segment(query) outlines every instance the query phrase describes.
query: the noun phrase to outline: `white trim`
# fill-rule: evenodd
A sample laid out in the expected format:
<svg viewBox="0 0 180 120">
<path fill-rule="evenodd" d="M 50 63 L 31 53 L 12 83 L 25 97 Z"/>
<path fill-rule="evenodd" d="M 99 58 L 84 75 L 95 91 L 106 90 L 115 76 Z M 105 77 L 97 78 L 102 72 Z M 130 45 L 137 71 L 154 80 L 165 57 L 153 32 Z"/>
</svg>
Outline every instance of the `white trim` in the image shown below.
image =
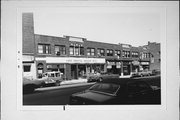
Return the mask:
<svg viewBox="0 0 180 120">
<path fill-rule="evenodd" d="M 106 62 L 105 63 L 105 58 L 82 58 L 68 57 L 36 57 L 35 60 L 40 61 L 46 61 L 46 63 L 82 63 L 80 64 L 85 63 L 94 63 L 105 64 Z"/>
</svg>

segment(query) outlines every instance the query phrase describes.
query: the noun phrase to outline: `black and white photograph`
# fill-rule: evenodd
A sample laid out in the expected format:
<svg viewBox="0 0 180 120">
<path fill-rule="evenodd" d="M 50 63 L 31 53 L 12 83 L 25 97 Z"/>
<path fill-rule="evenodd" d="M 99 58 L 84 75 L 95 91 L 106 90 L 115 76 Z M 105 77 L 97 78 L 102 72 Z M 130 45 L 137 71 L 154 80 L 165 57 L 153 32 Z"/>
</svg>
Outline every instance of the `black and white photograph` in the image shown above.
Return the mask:
<svg viewBox="0 0 180 120">
<path fill-rule="evenodd" d="M 2 113 L 3 117 L 9 119 L 13 116 L 7 116 L 9 111 L 15 111 L 15 117 L 24 119 L 26 115 L 31 119 L 36 119 L 43 118 L 44 120 L 53 119 L 59 119 L 61 115 L 66 119 L 82 119 L 81 115 L 90 119 L 97 119 L 97 117 L 102 117 L 102 119 L 107 119 L 118 118 L 126 120 L 138 119 L 141 120 L 157 119 L 162 120 L 177 118 L 177 112 L 179 116 L 179 99 L 175 99 L 179 94 L 179 83 L 178 78 L 179 72 L 178 39 L 178 27 L 177 2 L 137 2 L 133 1 L 129 2 L 108 1 L 89 2 L 78 1 L 78 2 L 4 2 L 3 12 L 2 16 L 9 14 L 3 22 L 11 24 L 2 26 L 11 29 L 13 36 L 7 34 L 7 30 L 3 31 L 2 35 L 5 40 L 2 43 L 2 47 L 7 49 L 6 53 L 2 53 L 2 57 L 6 56 L 7 60 L 2 60 L 2 71 L 7 73 L 2 74 L 2 79 L 8 79 L 2 81 L 2 92 L 1 96 L 7 99 L 1 99 Z M 7 85 L 8 93 L 4 92 Z M 14 10 L 14 14 L 10 13 Z"/>
<path fill-rule="evenodd" d="M 86 7 L 84 12 L 76 11 L 69 11 L 69 13 L 60 13 L 56 12 L 48 13 L 41 12 L 35 13 L 22 13 L 22 23 L 23 45 L 22 49 L 23 59 L 23 105 L 104 105 L 139 104 L 161 104 L 161 66 L 160 21 L 160 14 L 152 11 L 149 12 L 125 13 L 114 12 L 111 7 L 109 13 L 107 8 L 105 11 L 88 12 L 92 10 Z"/>
</svg>

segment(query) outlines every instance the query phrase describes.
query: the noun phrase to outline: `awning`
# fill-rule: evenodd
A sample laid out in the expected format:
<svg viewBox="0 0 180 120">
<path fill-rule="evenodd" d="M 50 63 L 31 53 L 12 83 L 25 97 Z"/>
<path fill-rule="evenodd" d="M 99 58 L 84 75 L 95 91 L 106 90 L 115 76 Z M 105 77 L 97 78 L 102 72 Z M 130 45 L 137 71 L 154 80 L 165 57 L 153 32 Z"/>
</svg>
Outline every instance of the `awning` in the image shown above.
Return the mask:
<svg viewBox="0 0 180 120">
<path fill-rule="evenodd" d="M 23 62 L 30 62 L 34 61 L 34 56 L 27 55 L 23 55 Z"/>
<path fill-rule="evenodd" d="M 149 65 L 149 62 L 141 62 L 141 65 Z"/>
<path fill-rule="evenodd" d="M 138 61 L 132 61 L 132 64 L 136 66 L 140 65 L 140 62 Z"/>
</svg>

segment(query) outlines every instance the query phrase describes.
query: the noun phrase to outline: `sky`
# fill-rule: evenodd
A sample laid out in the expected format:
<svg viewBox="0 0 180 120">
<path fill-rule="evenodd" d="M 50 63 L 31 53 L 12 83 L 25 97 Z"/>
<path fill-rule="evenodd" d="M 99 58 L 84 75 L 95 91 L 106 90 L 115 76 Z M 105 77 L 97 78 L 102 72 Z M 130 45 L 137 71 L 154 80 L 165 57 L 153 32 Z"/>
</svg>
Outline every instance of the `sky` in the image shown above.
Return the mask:
<svg viewBox="0 0 180 120">
<path fill-rule="evenodd" d="M 118 43 L 129 44 L 133 46 L 138 46 L 147 45 L 148 41 L 153 42 L 160 42 L 160 14 L 154 12 L 150 12 L 145 9 L 138 10 L 140 8 L 132 9 L 119 9 L 113 10 L 108 8 L 106 9 L 97 8 L 92 10 L 82 8 L 78 9 L 67 9 L 58 9 L 55 11 L 42 11 L 34 12 L 34 26 L 35 34 L 49 35 L 52 36 L 62 37 L 63 35 L 80 37 L 87 38 L 87 40 L 94 41 L 109 43 L 118 44 Z M 134 10 L 137 10 L 135 13 Z"/>
</svg>

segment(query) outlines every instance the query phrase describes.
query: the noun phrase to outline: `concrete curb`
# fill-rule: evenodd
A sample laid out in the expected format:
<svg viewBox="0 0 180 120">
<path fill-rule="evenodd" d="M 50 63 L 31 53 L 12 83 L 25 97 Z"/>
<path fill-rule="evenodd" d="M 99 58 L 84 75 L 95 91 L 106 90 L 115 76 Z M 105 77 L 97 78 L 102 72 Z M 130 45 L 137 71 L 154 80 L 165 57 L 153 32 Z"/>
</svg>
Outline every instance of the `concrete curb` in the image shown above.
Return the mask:
<svg viewBox="0 0 180 120">
<path fill-rule="evenodd" d="M 93 85 L 95 83 L 84 83 L 86 84 L 79 83 L 75 83 L 77 84 L 67 84 L 59 86 L 46 87 L 42 88 L 38 88 L 34 91 L 45 91 L 50 90 L 63 89 L 74 87 L 80 87 L 89 85 Z"/>
<path fill-rule="evenodd" d="M 61 84 L 62 85 L 74 84 L 81 83 L 87 83 L 87 79 L 79 79 L 77 80 L 70 80 L 62 81 Z"/>
</svg>

